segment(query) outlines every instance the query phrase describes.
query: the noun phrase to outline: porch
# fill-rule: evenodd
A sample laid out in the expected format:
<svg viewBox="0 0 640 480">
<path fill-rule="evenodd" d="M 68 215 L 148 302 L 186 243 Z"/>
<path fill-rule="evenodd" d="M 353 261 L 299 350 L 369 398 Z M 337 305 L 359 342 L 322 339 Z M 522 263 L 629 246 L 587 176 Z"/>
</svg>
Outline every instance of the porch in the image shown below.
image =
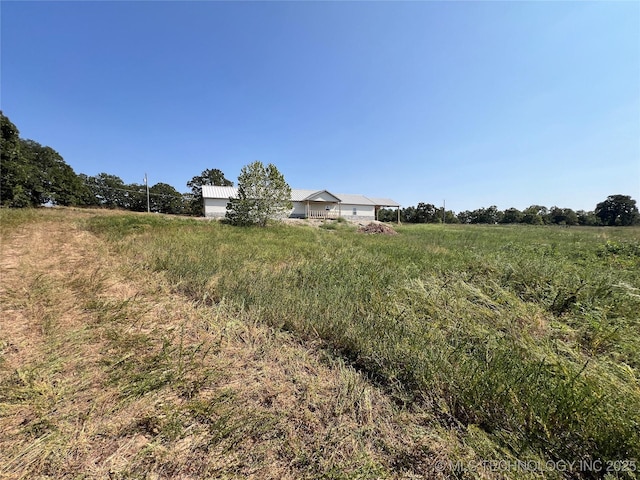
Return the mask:
<svg viewBox="0 0 640 480">
<path fill-rule="evenodd" d="M 305 218 L 312 219 L 336 219 L 340 217 L 340 204 L 337 202 L 325 202 L 311 201 L 307 200 L 305 203 Z"/>
<path fill-rule="evenodd" d="M 306 218 L 313 219 L 336 219 L 340 217 L 339 212 L 332 210 L 307 210 L 306 214 Z"/>
</svg>

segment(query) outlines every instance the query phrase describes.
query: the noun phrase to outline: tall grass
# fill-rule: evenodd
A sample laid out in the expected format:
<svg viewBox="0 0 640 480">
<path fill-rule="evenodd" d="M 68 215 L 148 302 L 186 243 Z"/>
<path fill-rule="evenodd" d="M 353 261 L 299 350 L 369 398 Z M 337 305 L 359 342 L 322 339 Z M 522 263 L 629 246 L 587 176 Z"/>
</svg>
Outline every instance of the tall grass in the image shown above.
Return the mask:
<svg viewBox="0 0 640 480">
<path fill-rule="evenodd" d="M 0 208 L 0 238 L 3 238 L 11 232 L 24 225 L 38 220 L 39 219 L 37 210 L 32 208 L 18 209 Z"/>
<path fill-rule="evenodd" d="M 151 216 L 95 217 L 88 228 L 111 239 L 142 268 L 165 272 L 178 290 L 200 302 L 230 302 L 257 315 L 272 326 L 296 332 L 301 338 L 321 339 L 327 347 L 383 384 L 401 403 L 419 403 L 432 409 L 444 424 L 453 424 L 463 432 L 473 427 L 483 430 L 497 447 L 522 457 L 541 455 L 546 459 L 615 461 L 640 458 L 640 394 L 638 370 L 640 366 L 640 231 L 631 229 L 470 226 L 400 226 L 398 236 L 363 236 L 350 229 L 326 230 L 307 227 L 234 228 L 225 224 L 157 219 Z"/>
</svg>

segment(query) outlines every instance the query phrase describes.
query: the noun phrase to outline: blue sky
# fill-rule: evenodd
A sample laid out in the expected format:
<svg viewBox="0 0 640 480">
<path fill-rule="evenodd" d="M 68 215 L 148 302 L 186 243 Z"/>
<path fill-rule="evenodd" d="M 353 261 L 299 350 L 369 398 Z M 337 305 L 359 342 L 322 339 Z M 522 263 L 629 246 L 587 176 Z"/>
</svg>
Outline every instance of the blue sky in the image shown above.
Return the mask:
<svg viewBox="0 0 640 480">
<path fill-rule="evenodd" d="M 142 183 L 146 171 L 151 184 L 165 181 L 184 193 L 188 179 L 208 168 L 219 168 L 235 182 L 242 166 L 255 160 L 276 164 L 292 187 L 391 197 L 405 206 L 428 202 L 458 211 L 490 206 L 525 208 L 532 204 L 590 210 L 609 195 L 621 193 L 640 201 L 640 2 L 120 2 L 1 2 L 1 108 L 26 137 L 56 149 L 77 173 L 118 175 L 127 183 Z"/>
</svg>

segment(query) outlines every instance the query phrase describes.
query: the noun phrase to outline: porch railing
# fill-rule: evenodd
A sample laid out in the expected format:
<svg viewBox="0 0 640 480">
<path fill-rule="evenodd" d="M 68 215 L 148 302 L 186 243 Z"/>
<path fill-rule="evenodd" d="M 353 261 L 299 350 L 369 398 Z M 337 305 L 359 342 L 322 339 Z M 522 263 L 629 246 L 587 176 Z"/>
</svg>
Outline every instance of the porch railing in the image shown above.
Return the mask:
<svg viewBox="0 0 640 480">
<path fill-rule="evenodd" d="M 329 210 L 307 210 L 307 218 L 314 219 L 336 219 L 339 217 L 339 213 L 337 211 Z"/>
</svg>

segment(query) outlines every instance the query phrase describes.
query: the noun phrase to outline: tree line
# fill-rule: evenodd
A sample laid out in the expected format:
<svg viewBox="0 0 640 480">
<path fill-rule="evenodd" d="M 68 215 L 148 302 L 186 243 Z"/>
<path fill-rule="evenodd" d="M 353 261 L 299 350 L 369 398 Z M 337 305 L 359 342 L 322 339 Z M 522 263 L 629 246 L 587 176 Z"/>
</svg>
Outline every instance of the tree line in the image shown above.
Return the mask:
<svg viewBox="0 0 640 480">
<path fill-rule="evenodd" d="M 0 110 L 0 205 L 8 207 L 35 207 L 43 205 L 54 205 L 88 207 L 98 207 L 136 211 L 147 211 L 187 215 L 203 215 L 202 185 L 233 185 L 219 169 L 209 169 L 192 178 L 186 185 L 192 190 L 186 193 L 180 193 L 172 186 L 166 183 L 157 183 L 149 187 L 147 196 L 147 185 L 135 183 L 127 184 L 118 176 L 104 172 L 94 176 L 90 176 L 83 173 L 77 174 L 52 147 L 44 146 L 33 140 L 21 138 L 17 127 Z"/>
<path fill-rule="evenodd" d="M 522 211 L 516 208 L 508 208 L 503 211 L 494 206 L 456 213 L 450 210 L 445 210 L 429 203 L 420 203 L 416 206 L 407 207 L 400 210 L 400 218 L 402 222 L 411 223 L 450 223 L 473 224 L 511 224 L 585 226 L 627 226 L 640 224 L 640 216 L 635 200 L 629 196 L 617 194 L 609 196 L 602 202 L 598 203 L 593 211 L 575 210 L 554 206 L 549 208 L 539 205 L 532 205 Z M 378 220 L 392 222 L 397 220 L 397 211 L 389 209 L 381 209 L 378 214 Z"/>
<path fill-rule="evenodd" d="M 75 173 L 58 152 L 33 140 L 20 138 L 18 129 L 0 110 L 0 205 L 10 207 L 34 207 L 48 204 L 68 206 L 113 208 L 135 211 L 149 211 L 162 213 L 201 216 L 203 212 L 202 185 L 234 186 L 219 169 L 207 169 L 187 182 L 189 192 L 181 193 L 167 183 L 157 183 L 150 186 L 147 194 L 147 185 L 135 183 L 127 184 L 118 176 L 102 172 L 94 176 Z M 613 195 L 595 206 L 594 212 L 564 208 L 533 205 L 521 211 L 513 207 L 502 211 L 495 206 L 456 213 L 428 203 L 421 203 L 401 209 L 400 218 L 402 222 L 411 223 L 511 224 L 518 223 L 537 225 L 553 224 L 560 225 L 594 225 L 623 226 L 640 224 L 640 216 L 634 199 L 625 195 Z M 266 192 L 266 185 L 276 190 L 269 190 L 269 198 L 273 197 L 279 212 L 286 203 L 284 199 L 288 186 L 274 165 L 266 167 L 255 162 L 242 169 L 239 181 L 239 201 L 230 204 L 230 221 L 240 223 L 253 222 L 264 223 L 263 211 L 270 212 L 273 208 L 263 202 L 256 203 L 255 191 Z M 397 211 L 388 209 L 380 209 L 378 220 L 391 222 L 397 220 Z"/>
</svg>

